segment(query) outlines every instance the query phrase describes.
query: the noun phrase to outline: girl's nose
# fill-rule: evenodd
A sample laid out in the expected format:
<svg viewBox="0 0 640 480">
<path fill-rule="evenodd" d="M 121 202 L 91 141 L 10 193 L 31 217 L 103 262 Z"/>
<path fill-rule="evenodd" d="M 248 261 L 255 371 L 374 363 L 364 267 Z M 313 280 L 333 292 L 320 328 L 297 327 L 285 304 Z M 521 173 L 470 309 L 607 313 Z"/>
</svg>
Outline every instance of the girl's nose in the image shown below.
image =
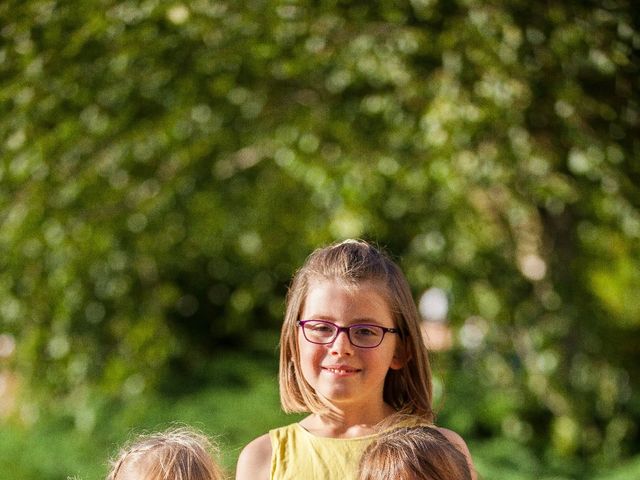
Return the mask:
<svg viewBox="0 0 640 480">
<path fill-rule="evenodd" d="M 351 354 L 353 350 L 353 347 L 349 339 L 347 331 L 340 331 L 334 340 L 330 345 L 330 352 L 333 354 Z"/>
</svg>

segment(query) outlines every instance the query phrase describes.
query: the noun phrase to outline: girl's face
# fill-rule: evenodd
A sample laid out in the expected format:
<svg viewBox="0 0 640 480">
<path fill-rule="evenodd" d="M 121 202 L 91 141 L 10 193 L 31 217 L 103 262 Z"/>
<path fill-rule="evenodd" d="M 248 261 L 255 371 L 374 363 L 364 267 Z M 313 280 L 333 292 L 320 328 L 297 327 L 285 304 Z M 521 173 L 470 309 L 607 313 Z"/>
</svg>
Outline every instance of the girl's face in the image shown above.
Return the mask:
<svg viewBox="0 0 640 480">
<path fill-rule="evenodd" d="M 385 378 L 389 369 L 400 369 L 403 365 L 400 353 L 400 341 L 397 334 L 386 333 L 381 344 L 374 348 L 361 348 L 352 346 L 345 331 L 340 332 L 331 344 L 315 344 L 306 340 L 301 327 L 298 327 L 297 339 L 299 347 L 301 368 L 304 378 L 320 397 L 339 407 L 358 406 L 365 408 L 375 408 L 383 405 L 383 391 Z M 396 328 L 387 302 L 373 283 L 364 283 L 357 287 L 347 289 L 336 282 L 329 280 L 322 280 L 310 286 L 301 313 L 300 320 L 326 320 L 342 327 L 358 324 L 371 324 L 389 328 Z"/>
</svg>

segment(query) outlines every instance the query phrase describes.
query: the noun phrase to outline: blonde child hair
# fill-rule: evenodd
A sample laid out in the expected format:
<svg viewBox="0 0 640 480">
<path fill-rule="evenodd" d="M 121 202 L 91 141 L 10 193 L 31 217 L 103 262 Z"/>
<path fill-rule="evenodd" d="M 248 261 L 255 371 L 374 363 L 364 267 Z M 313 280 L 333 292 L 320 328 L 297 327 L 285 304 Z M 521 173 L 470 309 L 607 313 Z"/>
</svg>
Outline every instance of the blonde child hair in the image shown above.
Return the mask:
<svg viewBox="0 0 640 480">
<path fill-rule="evenodd" d="M 408 282 L 399 267 L 381 250 L 364 241 L 350 239 L 314 251 L 293 277 L 286 301 L 286 310 L 280 338 L 280 364 L 279 377 L 281 406 L 286 413 L 301 412 L 321 413 L 327 410 L 311 386 L 304 380 L 301 369 L 296 324 L 303 308 L 303 304 L 312 282 L 325 280 L 336 281 L 346 287 L 354 287 L 367 282 L 377 287 L 390 307 L 395 323 L 399 330 L 405 362 L 401 369 L 388 371 L 385 381 L 383 395 L 384 401 L 400 412 L 417 415 L 429 422 L 433 421 L 432 400 L 432 380 L 428 354 L 419 329 L 420 319 Z"/>
<path fill-rule="evenodd" d="M 360 461 L 357 480 L 471 480 L 470 468 L 465 455 L 434 427 L 425 425 L 412 425 L 393 429 L 382 432 L 377 437 L 365 450 Z"/>
<path fill-rule="evenodd" d="M 117 456 L 111 463 L 111 469 L 105 480 L 223 480 L 225 477 L 222 470 L 213 457 L 218 455 L 217 446 L 204 434 L 192 428 L 186 427 L 173 427 L 164 431 L 136 437 L 133 442 L 121 449 Z"/>
</svg>

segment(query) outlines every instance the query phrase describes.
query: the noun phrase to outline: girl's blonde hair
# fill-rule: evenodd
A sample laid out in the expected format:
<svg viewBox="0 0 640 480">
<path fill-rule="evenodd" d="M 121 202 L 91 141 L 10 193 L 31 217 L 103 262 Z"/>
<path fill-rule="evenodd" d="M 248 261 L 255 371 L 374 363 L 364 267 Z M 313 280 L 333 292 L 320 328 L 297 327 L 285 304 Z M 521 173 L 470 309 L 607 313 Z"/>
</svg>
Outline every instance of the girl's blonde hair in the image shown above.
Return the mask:
<svg viewBox="0 0 640 480">
<path fill-rule="evenodd" d="M 360 461 L 357 480 L 471 480 L 471 475 L 465 455 L 459 450 L 434 427 L 423 425 L 417 425 L 393 429 L 380 433 L 377 437 L 365 450 Z"/>
<path fill-rule="evenodd" d="M 130 444 L 121 449 L 118 455 L 111 463 L 111 469 L 105 480 L 183 480 L 221 480 L 225 478 L 222 470 L 213 458 L 219 453 L 215 444 L 205 435 L 191 428 L 185 427 L 174 427 L 165 431 L 146 435 L 140 435 Z"/>
<path fill-rule="evenodd" d="M 383 252 L 369 243 L 359 240 L 347 240 L 314 251 L 294 276 L 287 296 L 285 316 L 281 332 L 279 377 L 281 405 L 285 412 L 307 412 L 318 413 L 327 411 L 327 406 L 320 400 L 311 386 L 305 381 L 301 372 L 296 323 L 304 306 L 305 299 L 311 285 L 320 280 L 337 281 L 347 287 L 355 287 L 368 281 L 378 288 L 386 300 L 392 313 L 395 324 L 399 328 L 405 363 L 400 370 L 389 370 L 386 376 L 383 395 L 384 401 L 400 412 L 417 415 L 429 422 L 433 421 L 432 400 L 432 380 L 428 354 L 419 328 L 420 318 L 406 278 L 398 266 Z"/>
</svg>

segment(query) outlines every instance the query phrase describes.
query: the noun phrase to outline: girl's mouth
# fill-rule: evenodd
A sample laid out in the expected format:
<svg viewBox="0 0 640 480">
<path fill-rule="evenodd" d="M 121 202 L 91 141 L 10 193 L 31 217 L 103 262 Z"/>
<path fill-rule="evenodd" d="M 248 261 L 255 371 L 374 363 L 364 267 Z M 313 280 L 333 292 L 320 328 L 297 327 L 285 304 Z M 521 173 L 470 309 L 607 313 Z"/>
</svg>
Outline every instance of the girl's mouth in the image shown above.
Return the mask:
<svg viewBox="0 0 640 480">
<path fill-rule="evenodd" d="M 322 367 L 323 369 L 324 370 L 337 375 L 347 375 L 359 372 L 360 370 L 355 368 L 344 366 L 332 366 L 328 367 Z"/>
</svg>

